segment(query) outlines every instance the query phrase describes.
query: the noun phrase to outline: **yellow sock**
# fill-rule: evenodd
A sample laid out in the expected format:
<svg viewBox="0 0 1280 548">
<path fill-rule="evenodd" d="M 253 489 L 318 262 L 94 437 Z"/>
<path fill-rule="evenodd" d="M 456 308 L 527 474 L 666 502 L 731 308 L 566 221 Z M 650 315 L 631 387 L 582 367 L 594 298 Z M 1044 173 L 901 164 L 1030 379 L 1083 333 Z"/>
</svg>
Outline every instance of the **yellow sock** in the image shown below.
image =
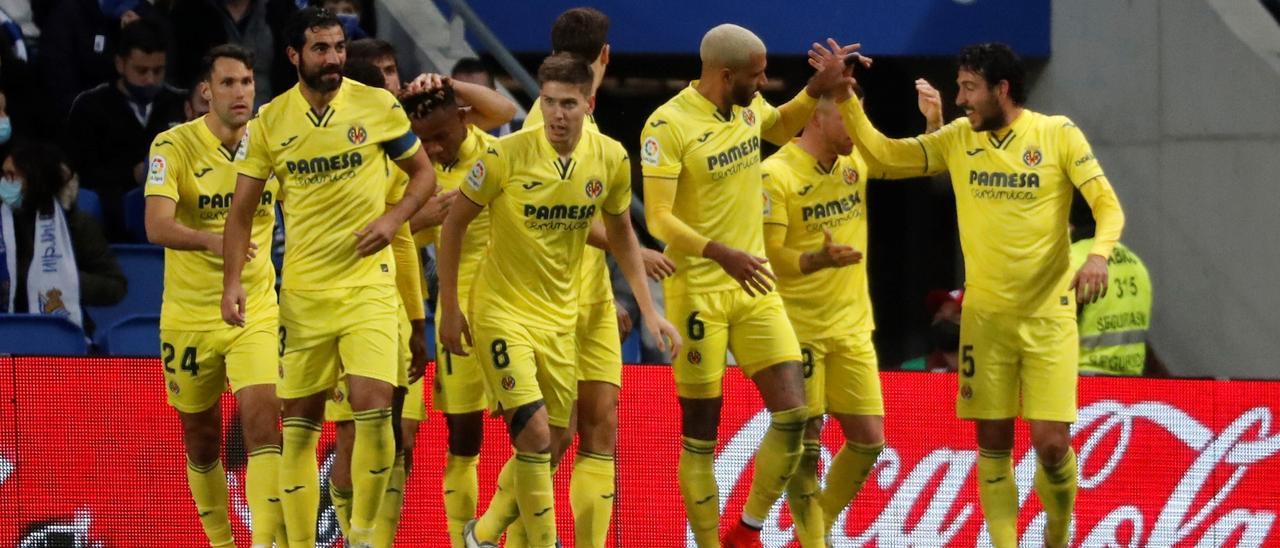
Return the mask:
<svg viewBox="0 0 1280 548">
<path fill-rule="evenodd" d="M 1065 547 L 1069 544 L 1070 525 L 1077 489 L 1077 467 L 1076 456 L 1073 448 L 1069 448 L 1062 461 L 1049 467 L 1039 460 L 1034 482 L 1036 491 L 1048 516 L 1044 537 L 1046 547 Z"/>
<path fill-rule="evenodd" d="M 266 445 L 257 448 L 249 453 L 245 477 L 245 494 L 252 519 L 252 529 L 251 542 L 255 545 L 272 545 L 278 531 L 284 522 L 280 502 L 279 479 L 279 470 L 281 458 L 281 447 L 277 445 Z"/>
<path fill-rule="evenodd" d="M 759 529 L 772 506 L 781 495 L 797 466 L 802 452 L 803 435 L 808 417 L 808 409 L 803 406 L 773 413 L 770 427 L 765 435 L 757 452 L 752 483 L 743 512 L 743 522 L 752 527 Z"/>
<path fill-rule="evenodd" d="M 304 546 L 314 544 L 317 512 L 320 498 L 316 449 L 321 432 L 320 423 L 301 417 L 288 417 L 282 420 L 282 433 L 283 441 L 279 480 L 281 492 L 281 506 L 289 543 Z"/>
<path fill-rule="evenodd" d="M 678 469 L 679 485 L 690 527 L 694 535 L 696 544 L 700 547 L 719 547 L 719 519 L 718 490 L 713 470 L 716 441 L 683 437 Z"/>
<path fill-rule="evenodd" d="M 815 439 L 806 439 L 803 443 L 803 452 L 796 470 L 787 486 L 787 494 L 791 517 L 795 525 L 796 537 L 803 548 L 824 548 L 826 531 L 823 510 L 818 497 L 818 462 L 820 458 L 820 442 Z"/>
<path fill-rule="evenodd" d="M 586 452 L 580 450 L 573 468 L 570 484 L 570 499 L 575 527 L 575 546 L 585 548 L 591 547 L 602 548 L 606 545 L 615 496 L 615 464 L 613 455 Z"/>
<path fill-rule="evenodd" d="M 478 498 L 478 456 L 458 456 L 447 452 L 442 484 L 444 507 L 450 541 L 453 548 L 463 548 L 462 533 L 464 525 L 475 517 Z"/>
<path fill-rule="evenodd" d="M 351 504 L 352 492 L 348 489 L 343 489 L 337 486 L 331 481 L 329 485 L 329 492 L 332 506 L 343 538 L 348 538 L 351 530 Z"/>
<path fill-rule="evenodd" d="M 228 498 L 225 472 L 220 459 L 205 465 L 199 465 L 187 460 L 187 474 L 188 482 L 202 526 L 212 547 L 235 546 L 229 519 L 227 504 Z"/>
<path fill-rule="evenodd" d="M 521 520 L 531 548 L 544 548 L 556 546 L 557 538 L 554 507 L 554 496 L 549 453 L 516 451 L 514 468 L 517 491 L 516 496 Z"/>
<path fill-rule="evenodd" d="M 407 473 L 403 453 L 396 452 L 392 471 L 378 513 L 374 546 L 383 547 L 389 547 L 393 546 L 400 521 L 404 498 L 404 492 L 407 479 Z"/>
<path fill-rule="evenodd" d="M 979 448 L 977 467 L 977 476 L 980 500 L 991 541 L 996 548 L 1016 548 L 1017 544 L 1016 532 L 1018 508 L 1018 496 L 1010 450 L 996 451 Z"/>
<path fill-rule="evenodd" d="M 503 544 L 503 548 L 528 548 L 529 544 L 526 532 L 520 519 L 518 518 L 511 523 L 506 532 L 505 542 Z"/>
<path fill-rule="evenodd" d="M 515 456 L 513 455 L 504 465 L 497 479 L 497 488 L 486 511 L 477 521 L 474 532 L 478 540 L 482 542 L 496 543 L 498 539 L 511 523 L 517 520 L 519 516 L 518 505 L 516 501 L 517 491 L 515 473 Z"/>
<path fill-rule="evenodd" d="M 390 479 L 395 457 L 392 411 L 389 407 L 353 412 L 356 434 L 351 463 L 352 486 L 351 529 L 349 537 L 352 542 L 372 542 L 372 533 L 377 522 L 378 510 Z"/>
<path fill-rule="evenodd" d="M 826 476 L 826 487 L 819 496 L 825 523 L 824 534 L 829 531 L 839 514 L 860 491 L 883 449 L 883 444 L 869 445 L 847 442 L 833 459 Z"/>
</svg>

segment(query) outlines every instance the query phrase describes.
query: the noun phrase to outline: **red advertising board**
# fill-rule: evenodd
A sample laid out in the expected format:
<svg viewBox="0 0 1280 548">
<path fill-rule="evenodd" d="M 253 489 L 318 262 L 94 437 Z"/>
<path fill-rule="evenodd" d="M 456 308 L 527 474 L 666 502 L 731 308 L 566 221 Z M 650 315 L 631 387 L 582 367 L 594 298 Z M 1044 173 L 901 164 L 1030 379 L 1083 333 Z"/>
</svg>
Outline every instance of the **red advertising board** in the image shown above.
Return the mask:
<svg viewBox="0 0 1280 548">
<path fill-rule="evenodd" d="M 8 546 L 198 546 L 204 541 L 187 489 L 177 419 L 165 403 L 159 363 L 154 360 L 37 358 L 0 358 L 0 544 Z M 1087 378 L 1080 383 L 1080 419 L 1072 430 L 1080 464 L 1080 488 L 1072 543 L 1085 546 L 1280 546 L 1275 521 L 1280 505 L 1280 422 L 1280 383 Z M 985 546 L 973 475 L 975 460 L 972 427 L 954 418 L 955 377 L 937 374 L 885 373 L 887 448 L 860 496 L 838 522 L 833 538 L 835 546 Z M 619 492 L 610 542 L 616 546 L 690 546 L 675 474 L 679 443 L 679 415 L 668 368 L 630 365 L 624 371 L 618 463 Z M 726 377 L 723 423 L 715 467 L 726 525 L 740 513 L 750 481 L 751 455 L 769 422 L 750 383 L 734 373 Z M 447 546 L 439 498 L 445 439 L 443 422 L 434 413 L 419 433 L 399 546 Z M 1020 528 L 1023 545 L 1039 545 L 1044 518 L 1031 488 L 1035 465 L 1022 429 L 1014 454 L 1017 481 L 1023 500 Z M 244 456 L 235 425 L 234 409 L 226 399 L 227 465 L 237 537 L 247 545 L 248 512 L 243 499 Z M 492 480 L 509 452 L 503 426 L 494 419 L 487 426 L 481 469 L 481 501 L 487 501 L 493 490 Z M 766 546 L 795 546 L 784 504 L 771 511 L 762 537 Z M 557 513 L 567 546 L 572 538 L 567 492 L 569 463 L 559 473 Z M 822 436 L 826 461 L 842 444 L 838 427 L 833 424 Z M 338 541 L 332 515 L 327 509 L 320 515 L 321 537 L 327 545 Z M 327 430 L 320 447 L 327 468 L 333 435 Z"/>
</svg>

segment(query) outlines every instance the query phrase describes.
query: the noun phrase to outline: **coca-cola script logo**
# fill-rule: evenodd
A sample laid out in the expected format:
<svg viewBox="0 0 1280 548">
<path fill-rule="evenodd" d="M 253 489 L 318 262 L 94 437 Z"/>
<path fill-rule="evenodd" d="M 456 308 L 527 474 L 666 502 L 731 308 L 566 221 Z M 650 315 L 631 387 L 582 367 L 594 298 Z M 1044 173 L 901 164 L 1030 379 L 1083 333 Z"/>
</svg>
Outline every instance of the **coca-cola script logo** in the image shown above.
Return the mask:
<svg viewBox="0 0 1280 548">
<path fill-rule="evenodd" d="M 1251 492 L 1271 479 L 1250 471 L 1253 466 L 1280 453 L 1280 425 L 1273 425 L 1273 409 L 1261 406 L 1247 410 L 1218 432 L 1175 406 L 1156 401 L 1128 404 L 1101 400 L 1080 410 L 1079 421 L 1072 426 L 1073 444 L 1078 450 L 1079 484 L 1073 546 L 1263 546 L 1271 539 L 1276 515 L 1273 499 L 1269 507 L 1258 504 Z M 991 546 L 975 496 L 963 496 L 973 489 L 976 450 L 959 447 L 936 447 L 914 462 L 894 448 L 893 434 L 866 485 L 889 492 L 887 503 L 874 508 L 874 520 L 865 528 L 849 530 L 849 508 L 837 517 L 830 540 L 837 546 L 947 546 L 963 542 L 960 533 L 974 522 L 979 524 L 978 546 Z M 767 411 L 761 411 L 740 428 L 719 451 L 714 465 L 722 514 L 736 494 L 744 497 L 749 481 L 748 465 L 771 421 Z M 1022 524 L 1021 546 L 1042 546 L 1046 516 L 1037 503 L 1033 512 L 1026 512 L 1034 489 L 1035 450 L 1028 450 L 1015 460 L 1015 473 L 1023 515 L 1033 516 Z M 795 533 L 780 499 L 769 512 L 761 536 L 764 546 L 790 546 Z M 1172 474 L 1166 463 L 1151 459 L 1152 454 L 1174 455 L 1190 464 L 1177 470 L 1171 489 L 1156 489 L 1163 482 L 1117 477 L 1122 468 L 1156 474 Z M 1117 498 L 1107 484 L 1130 483 L 1126 498 Z M 821 469 L 825 470 L 834 455 L 823 446 Z M 865 514 L 871 510 L 857 497 L 853 503 L 854 511 Z M 686 527 L 686 546 L 695 547 L 691 531 Z M 1101 519 L 1081 520 L 1081 514 L 1101 515 Z"/>
</svg>

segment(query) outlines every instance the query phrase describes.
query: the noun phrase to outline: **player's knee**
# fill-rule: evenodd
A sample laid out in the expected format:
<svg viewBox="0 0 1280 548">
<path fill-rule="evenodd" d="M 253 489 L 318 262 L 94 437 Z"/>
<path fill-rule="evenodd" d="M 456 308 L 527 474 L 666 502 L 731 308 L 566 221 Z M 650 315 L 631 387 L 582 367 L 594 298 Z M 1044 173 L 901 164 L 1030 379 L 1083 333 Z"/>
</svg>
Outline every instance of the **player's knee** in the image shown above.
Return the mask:
<svg viewBox="0 0 1280 548">
<path fill-rule="evenodd" d="M 483 417 L 481 412 L 456 415 L 446 415 L 446 423 L 448 430 L 448 448 L 450 453 L 456 456 L 469 457 L 479 455 L 483 439 Z"/>
<path fill-rule="evenodd" d="M 1070 448 L 1070 438 L 1069 429 L 1063 422 L 1060 427 L 1056 424 L 1039 424 L 1033 423 L 1031 430 L 1032 444 L 1036 451 L 1038 458 L 1043 462 L 1055 464 L 1061 462 Z"/>
<path fill-rule="evenodd" d="M 704 440 L 716 440 L 720 417 L 722 398 L 680 398 L 682 422 L 682 432 L 684 436 Z"/>
<path fill-rule="evenodd" d="M 513 411 L 509 419 L 509 434 L 514 445 L 522 451 L 541 452 L 548 452 L 551 448 L 550 428 L 546 419 L 545 406 L 544 402 L 540 400 L 519 407 Z"/>
<path fill-rule="evenodd" d="M 975 429 L 978 446 L 984 449 L 999 451 L 1012 450 L 1014 439 L 1014 426 L 1012 418 L 1002 420 L 975 420 Z"/>
</svg>

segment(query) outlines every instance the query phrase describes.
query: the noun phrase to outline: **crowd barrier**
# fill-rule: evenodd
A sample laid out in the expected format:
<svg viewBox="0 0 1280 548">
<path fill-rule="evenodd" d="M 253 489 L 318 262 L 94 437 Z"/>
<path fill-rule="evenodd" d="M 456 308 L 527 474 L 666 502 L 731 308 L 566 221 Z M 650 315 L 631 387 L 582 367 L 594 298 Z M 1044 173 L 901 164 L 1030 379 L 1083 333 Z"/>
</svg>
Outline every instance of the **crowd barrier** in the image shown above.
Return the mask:
<svg viewBox="0 0 1280 548">
<path fill-rule="evenodd" d="M 166 403 L 159 361 L 150 359 L 0 358 L 0 546 L 197 546 L 205 542 L 187 489 L 178 421 Z M 1080 466 L 1080 488 L 1074 524 L 1075 546 L 1280 546 L 1275 521 L 1280 508 L 1280 423 L 1280 382 L 1087 378 L 1080 381 L 1080 416 L 1072 431 Z M 987 546 L 973 477 L 976 457 L 971 426 L 954 418 L 955 377 L 949 374 L 883 373 L 888 445 L 859 498 L 835 525 L 834 546 Z M 680 417 L 668 367 L 626 366 L 621 400 L 617 498 L 610 545 L 633 547 L 692 547 L 676 483 Z M 725 524 L 739 515 L 749 487 L 751 456 L 770 422 L 749 381 L 734 372 L 726 376 L 723 421 L 715 466 Z M 439 489 L 446 441 L 443 420 L 434 412 L 419 432 L 398 546 L 447 546 Z M 1023 545 L 1039 546 L 1045 518 L 1032 492 L 1035 463 L 1023 428 L 1014 452 L 1017 482 L 1024 502 L 1018 524 Z M 247 545 L 248 512 L 243 496 L 245 456 L 230 398 L 223 401 L 229 448 L 225 456 L 237 539 Z M 480 473 L 482 506 L 492 494 L 494 477 L 509 451 L 503 426 L 496 419 L 487 421 Z M 780 501 L 770 513 L 762 537 L 766 546 L 795 546 L 791 523 Z M 557 516 L 567 547 L 573 537 L 567 494 L 569 465 L 564 465 L 557 480 Z M 337 528 L 325 494 L 319 521 L 323 546 L 337 544 Z M 823 434 L 823 459 L 826 463 L 842 443 L 837 424 Z M 332 430 L 327 428 L 320 447 L 325 472 L 331 459 Z"/>
</svg>

